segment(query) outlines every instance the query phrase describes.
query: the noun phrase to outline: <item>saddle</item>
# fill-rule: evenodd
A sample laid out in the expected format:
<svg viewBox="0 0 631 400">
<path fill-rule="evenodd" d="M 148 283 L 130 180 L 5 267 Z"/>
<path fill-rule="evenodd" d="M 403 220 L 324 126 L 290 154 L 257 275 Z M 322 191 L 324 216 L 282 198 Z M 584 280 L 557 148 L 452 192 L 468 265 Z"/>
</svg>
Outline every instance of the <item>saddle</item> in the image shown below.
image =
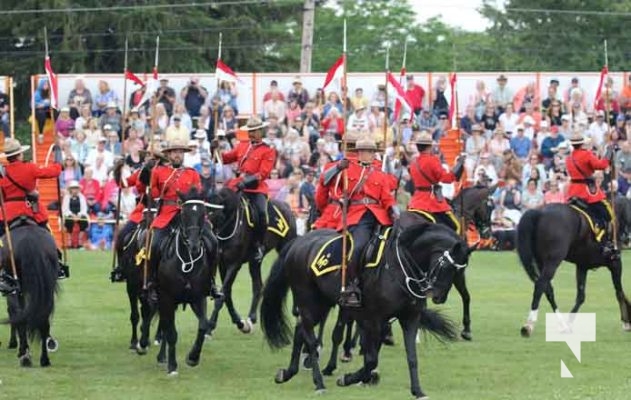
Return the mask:
<svg viewBox="0 0 631 400">
<path fill-rule="evenodd" d="M 604 227 L 600 227 L 596 222 L 598 220 L 591 210 L 588 203 L 581 199 L 576 197 L 571 197 L 568 203 L 569 207 L 575 211 L 586 220 L 593 234 L 596 241 L 600 242 L 606 231 Z"/>
<path fill-rule="evenodd" d="M 281 238 L 285 238 L 290 230 L 290 225 L 281 211 L 273 201 L 267 201 L 267 230 Z M 255 222 L 258 221 L 257 215 L 257 211 L 247 198 L 244 196 L 240 196 L 242 207 L 245 213 L 245 218 L 248 225 L 251 229 L 255 227 Z"/>
<path fill-rule="evenodd" d="M 336 271 L 341 269 L 342 259 L 342 235 L 339 234 L 322 244 L 310 266 L 311 269 L 317 277 Z M 384 254 L 386 242 L 392 231 L 392 227 L 380 227 L 379 230 L 368 243 L 362 253 L 361 258 L 361 264 L 365 268 L 376 268 L 380 263 Z M 347 247 L 347 262 L 349 262 L 354 249 L 354 242 L 351 234 L 348 232 Z"/>
</svg>

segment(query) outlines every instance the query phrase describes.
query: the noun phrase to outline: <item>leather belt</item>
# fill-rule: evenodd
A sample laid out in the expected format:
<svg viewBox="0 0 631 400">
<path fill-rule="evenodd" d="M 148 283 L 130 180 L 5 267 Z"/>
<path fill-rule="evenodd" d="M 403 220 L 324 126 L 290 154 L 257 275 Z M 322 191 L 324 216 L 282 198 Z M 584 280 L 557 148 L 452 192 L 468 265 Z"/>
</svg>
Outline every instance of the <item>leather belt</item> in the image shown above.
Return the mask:
<svg viewBox="0 0 631 400">
<path fill-rule="evenodd" d="M 416 190 L 423 192 L 432 192 L 433 188 L 434 187 L 424 187 L 418 186 L 420 187 L 415 187 L 415 191 Z"/>
<path fill-rule="evenodd" d="M 363 205 L 378 204 L 378 201 L 370 198 L 363 198 L 365 199 L 357 200 L 353 200 L 349 203 L 352 205 Z"/>
<path fill-rule="evenodd" d="M 6 202 L 16 202 L 25 201 L 27 200 L 26 197 L 10 197 L 12 198 L 7 198 L 3 200 Z"/>
<path fill-rule="evenodd" d="M 161 200 L 161 205 L 172 205 L 179 206 L 182 204 L 178 201 L 172 200 L 163 200 L 162 202 Z"/>
<path fill-rule="evenodd" d="M 584 184 L 588 184 L 592 182 L 593 182 L 593 180 L 583 179 L 571 179 L 570 181 L 571 183 Z"/>
</svg>

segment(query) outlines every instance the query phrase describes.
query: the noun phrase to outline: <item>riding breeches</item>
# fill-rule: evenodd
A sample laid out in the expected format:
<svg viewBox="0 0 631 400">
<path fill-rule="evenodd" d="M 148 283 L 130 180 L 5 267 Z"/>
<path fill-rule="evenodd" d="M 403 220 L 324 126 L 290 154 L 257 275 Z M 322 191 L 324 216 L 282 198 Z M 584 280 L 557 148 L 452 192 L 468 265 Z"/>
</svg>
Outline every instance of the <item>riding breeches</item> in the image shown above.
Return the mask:
<svg viewBox="0 0 631 400">
<path fill-rule="evenodd" d="M 607 200 L 602 200 L 602 201 L 594 203 L 589 204 L 589 208 L 591 213 L 594 217 L 598 225 L 603 228 L 607 226 L 615 217 L 611 206 Z"/>
<path fill-rule="evenodd" d="M 156 276 L 161 256 L 160 252 L 160 248 L 163 241 L 167 239 L 169 234 L 169 228 L 152 228 L 151 231 L 150 248 L 148 256 L 149 258 L 148 266 L 150 275 L 154 277 Z"/>
<path fill-rule="evenodd" d="M 357 276 L 360 266 L 360 258 L 365 247 L 374 233 L 375 229 L 378 225 L 378 221 L 370 211 L 366 211 L 357 224 L 348 229 L 352 236 L 353 240 L 353 252 L 348 268 L 349 281 Z"/>
<path fill-rule="evenodd" d="M 263 242 L 264 238 L 267 228 L 267 198 L 265 194 L 260 193 L 256 193 L 244 192 L 250 202 L 256 210 L 257 218 L 254 229 L 255 237 L 258 242 Z"/>
</svg>

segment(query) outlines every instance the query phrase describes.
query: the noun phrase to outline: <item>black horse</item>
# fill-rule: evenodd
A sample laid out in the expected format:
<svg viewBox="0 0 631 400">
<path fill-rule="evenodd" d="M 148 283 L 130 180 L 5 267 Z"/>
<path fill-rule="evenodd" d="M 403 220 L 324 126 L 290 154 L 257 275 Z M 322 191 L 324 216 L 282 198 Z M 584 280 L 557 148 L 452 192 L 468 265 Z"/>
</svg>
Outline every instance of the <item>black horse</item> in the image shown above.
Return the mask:
<svg viewBox="0 0 631 400">
<path fill-rule="evenodd" d="M 219 270 L 222 281 L 222 289 L 224 298 L 216 301 L 209 323 L 209 334 L 216 328 L 219 313 L 225 302 L 233 322 L 242 333 L 250 333 L 257 320 L 257 311 L 260 300 L 263 283 L 261 272 L 261 262 L 255 260 L 253 230 L 248 224 L 248 212 L 241 195 L 227 188 L 224 188 L 209 197 L 209 202 L 223 206 L 223 210 L 213 213 L 210 218 L 220 246 L 219 263 Z M 266 253 L 275 248 L 279 253 L 285 245 L 297 236 L 295 219 L 289 207 L 286 203 L 271 200 L 271 204 L 281 212 L 287 224 L 275 230 L 284 233 L 283 237 L 268 229 L 264 242 L 266 249 Z M 241 267 L 246 261 L 249 265 L 249 270 L 252 281 L 252 289 L 253 295 L 247 319 L 243 319 L 235 308 L 232 297 L 232 286 Z M 257 218 L 249 218 L 255 222 Z"/>
<path fill-rule="evenodd" d="M 466 267 L 471 250 L 461 238 L 448 228 L 435 224 L 420 224 L 403 230 L 397 229 L 388 237 L 383 256 L 377 267 L 363 270 L 360 276 L 363 288 L 363 308 L 346 310 L 361 327 L 364 364 L 357 372 L 345 375 L 338 380 L 338 385 L 345 386 L 361 382 L 368 383 L 378 380 L 377 368 L 383 322 L 392 317 L 396 317 L 402 326 L 413 395 L 419 398 L 425 397 L 419 383 L 415 341 L 419 326 L 452 341 L 457 335 L 454 325 L 437 313 L 426 308 L 426 295 L 438 303 L 445 298 L 457 269 Z M 336 232 L 329 230 L 316 230 L 298 238 L 283 251 L 273 266 L 264 290 L 261 312 L 262 326 L 268 343 L 274 348 L 280 348 L 290 343 L 290 330 L 283 311 L 283 304 L 290 287 L 300 316 L 293 335 L 293 349 L 289 368 L 279 370 L 274 381 L 278 383 L 286 382 L 298 372 L 300 351 L 304 343 L 308 348 L 313 364 L 313 378 L 317 392 L 325 389 L 317 358 L 317 341 L 313 327 L 322 322 L 339 297 L 340 287 L 340 269 L 318 276 L 311 268 L 322 246 L 336 236 Z"/>
<path fill-rule="evenodd" d="M 466 231 L 469 224 L 474 224 L 478 230 L 481 238 L 488 239 L 491 234 L 491 215 L 493 207 L 493 203 L 491 197 L 497 186 L 494 185 L 490 187 L 474 187 L 464 188 L 451 202 L 455 216 L 459 219 L 459 223 L 465 222 L 461 228 Z M 462 300 L 463 310 L 463 329 L 461 332 L 461 337 L 468 341 L 472 340 L 470 312 L 470 294 L 466 285 L 465 269 L 457 270 L 453 283 Z M 413 224 L 419 221 L 429 221 L 429 219 L 422 214 L 411 212 L 403 212 L 401 218 L 403 224 Z"/>
<path fill-rule="evenodd" d="M 171 232 L 167 239 L 161 244 L 158 256 L 160 261 L 157 274 L 158 284 L 158 308 L 160 319 L 158 329 L 164 334 L 157 360 L 160 364 L 165 362 L 165 354 L 168 344 L 168 361 L 167 370 L 169 375 L 177 374 L 176 348 L 177 334 L 175 323 L 175 312 L 178 304 L 190 304 L 198 320 L 198 328 L 196 340 L 186 359 L 186 363 L 192 367 L 198 365 L 208 323 L 206 315 L 207 306 L 206 299 L 210 294 L 213 279 L 216 271 L 217 255 L 217 242 L 209 226 L 207 219 L 207 209 L 214 207 L 204 201 L 195 187 L 185 195 L 180 195 L 181 209 L 170 225 Z"/>
<path fill-rule="evenodd" d="M 535 283 L 530 312 L 526 323 L 521 329 L 522 337 L 530 337 L 537 319 L 540 300 L 544 292 L 554 312 L 558 312 L 551 281 L 561 262 L 565 260 L 576 265 L 577 295 L 571 313 L 576 313 L 585 300 L 585 290 L 587 271 L 605 265 L 610 271 L 620 309 L 624 330 L 631 330 L 631 307 L 624 293 L 621 282 L 622 265 L 620 259 L 612 260 L 603 257 L 587 219 L 579 212 L 564 204 L 550 204 L 538 210 L 529 210 L 521 218 L 517 228 L 517 249 L 521 263 L 531 280 Z M 551 220 L 555 223 L 544 223 Z"/>
<path fill-rule="evenodd" d="M 48 354 L 50 343 L 50 319 L 54 309 L 55 297 L 58 289 L 57 276 L 58 257 L 56 244 L 50 233 L 35 224 L 28 222 L 11 230 L 11 236 L 14 256 L 20 288 L 18 292 L 7 295 L 9 318 L 3 323 L 10 323 L 15 330 L 19 342 L 18 355 L 20 365 L 24 367 L 32 366 L 28 338 L 38 336 L 41 341 L 41 347 L 40 366 L 47 367 L 51 365 Z M 0 253 L 2 265 L 10 267 L 10 259 L 6 237 L 3 237 Z"/>
<path fill-rule="evenodd" d="M 129 348 L 131 350 L 135 350 L 138 354 L 142 355 L 146 354 L 149 344 L 150 327 L 152 319 L 155 314 L 155 310 L 147 301 L 146 296 L 142 296 L 143 282 L 143 264 L 144 260 L 138 260 L 142 263 L 139 266 L 136 259 L 140 249 L 144 247 L 146 231 L 147 221 L 145 218 L 138 226 L 135 230 L 120 238 L 120 245 L 117 249 L 117 258 L 122 269 L 123 276 L 125 277 L 126 289 L 130 306 L 130 320 L 132 331 Z M 142 322 L 140 332 L 140 341 L 138 338 L 138 325 L 142 316 Z"/>
<path fill-rule="evenodd" d="M 615 210 L 616 220 L 618 223 L 618 243 L 621 248 L 623 244 L 628 244 L 631 240 L 631 199 L 621 195 L 617 195 L 615 199 L 614 208 Z"/>
</svg>

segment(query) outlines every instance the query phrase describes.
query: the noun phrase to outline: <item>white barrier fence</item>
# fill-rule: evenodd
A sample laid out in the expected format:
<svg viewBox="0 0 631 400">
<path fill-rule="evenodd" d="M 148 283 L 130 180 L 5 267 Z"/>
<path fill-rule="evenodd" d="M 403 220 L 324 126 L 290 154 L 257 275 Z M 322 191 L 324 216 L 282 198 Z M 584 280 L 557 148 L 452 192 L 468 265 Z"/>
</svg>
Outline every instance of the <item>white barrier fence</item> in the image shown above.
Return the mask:
<svg viewBox="0 0 631 400">
<path fill-rule="evenodd" d="M 263 108 L 263 95 L 268 91 L 270 82 L 276 80 L 281 91 L 285 94 L 291 89 L 294 78 L 298 76 L 311 96 L 323 85 L 325 73 L 241 73 L 237 73 L 242 82 L 237 84 L 238 94 L 237 101 L 239 113 L 244 114 L 260 113 Z M 597 91 L 601 72 L 507 72 L 503 73 L 508 79 L 507 85 L 514 94 L 530 83 L 534 83 L 542 101 L 546 98 L 549 82 L 553 77 L 559 80 L 561 95 L 570 87 L 571 79 L 575 77 L 579 78 L 579 85 L 585 92 L 588 108 L 592 107 L 594 98 Z M 123 99 L 124 80 L 122 74 L 95 74 L 77 75 L 63 74 L 58 77 L 59 104 L 67 104 L 68 96 L 74 85 L 75 80 L 79 77 L 83 78 L 87 87 L 94 96 L 98 91 L 98 80 L 105 80 L 118 96 L 121 109 L 123 100 L 128 102 L 132 93 L 137 87 L 132 81 L 128 81 L 127 99 Z M 492 92 L 497 85 L 496 80 L 500 72 L 458 72 L 458 102 L 461 114 L 475 93 L 476 84 L 479 80 L 484 82 L 488 91 Z M 370 99 L 377 89 L 377 85 L 385 83 L 385 73 L 348 73 L 348 83 L 351 97 L 356 88 L 362 88 L 365 96 Z M 169 78 L 169 86 L 175 90 L 178 98 L 181 90 L 193 76 L 198 77 L 201 85 L 205 87 L 212 96 L 216 90 L 216 81 L 213 73 L 172 74 L 165 73 L 159 76 Z M 449 72 L 407 72 L 414 76 L 417 83 L 424 87 L 430 102 L 433 94 L 429 88 L 433 88 L 440 77 L 448 78 Z M 609 77 L 613 79 L 614 89 L 619 92 L 627 80 L 628 72 L 610 72 Z M 149 74 L 137 74 L 141 79 L 146 80 Z M 38 80 L 36 75 L 32 81 L 35 86 Z M 336 90 L 332 86 L 330 90 Z"/>
</svg>

